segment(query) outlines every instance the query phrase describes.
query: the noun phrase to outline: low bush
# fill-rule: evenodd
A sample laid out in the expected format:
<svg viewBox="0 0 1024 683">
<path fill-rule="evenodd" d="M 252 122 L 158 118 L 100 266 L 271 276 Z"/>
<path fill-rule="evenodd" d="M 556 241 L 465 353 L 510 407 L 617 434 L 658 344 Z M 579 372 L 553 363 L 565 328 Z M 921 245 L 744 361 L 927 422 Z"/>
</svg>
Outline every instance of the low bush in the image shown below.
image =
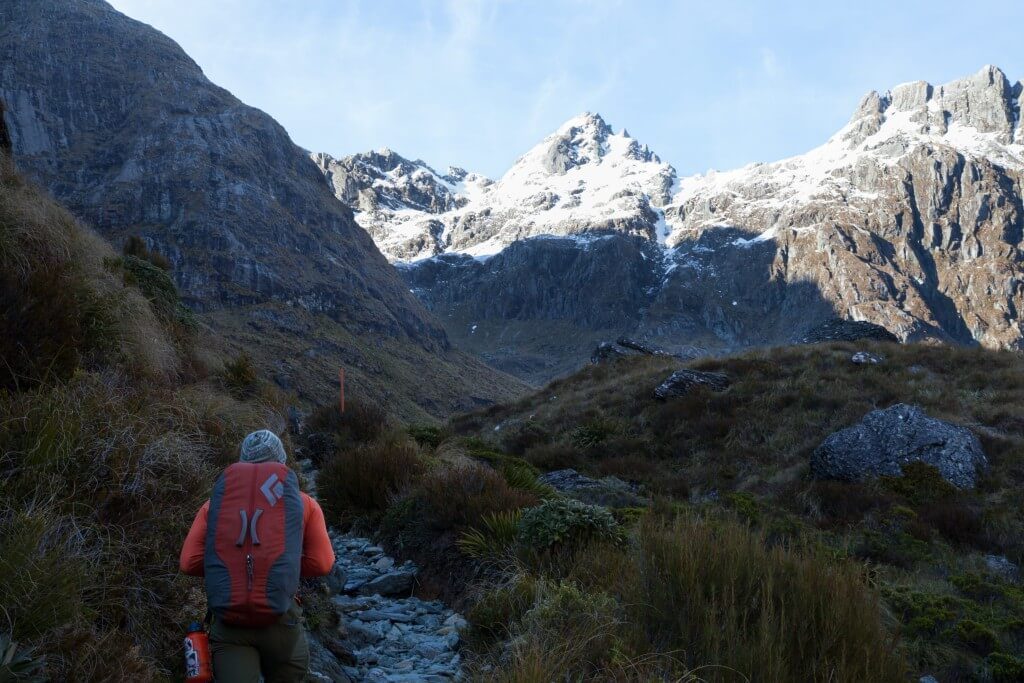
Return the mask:
<svg viewBox="0 0 1024 683">
<path fill-rule="evenodd" d="M 146 246 L 146 242 L 140 237 L 136 235 L 132 235 L 125 242 L 122 248 L 122 253 L 126 256 L 142 261 L 146 262 L 163 271 L 170 271 L 171 265 L 167 258 L 155 251 L 151 250 Z"/>
<path fill-rule="evenodd" d="M 1018 683 L 1024 679 L 1024 657 L 1011 655 L 1003 653 L 992 653 L 987 659 L 987 663 L 990 669 L 993 683 Z"/>
<path fill-rule="evenodd" d="M 987 535 L 981 515 L 969 505 L 962 501 L 952 500 L 938 502 L 923 506 L 920 514 L 922 521 L 940 533 L 945 539 L 959 547 L 974 547 L 988 551 L 993 545 Z"/>
<path fill-rule="evenodd" d="M 426 474 L 418 483 L 416 495 L 428 512 L 425 523 L 436 529 L 464 529 L 478 525 L 485 516 L 515 511 L 536 503 L 536 497 L 529 493 L 511 488 L 502 476 L 489 467 L 477 464 L 465 464 L 448 467 L 438 467 Z"/>
<path fill-rule="evenodd" d="M 317 485 L 324 511 L 331 523 L 346 524 L 358 515 L 383 513 L 400 492 L 404 491 L 425 469 L 425 464 L 416 446 L 410 443 L 384 441 L 339 452 L 327 461 L 318 475 Z"/>
<path fill-rule="evenodd" d="M 572 672 L 592 672 L 602 669 L 617 644 L 617 631 L 623 616 L 615 598 L 605 592 L 585 590 L 573 582 L 564 580 L 556 581 L 538 582 L 535 604 L 522 615 L 516 630 L 517 641 L 513 647 L 514 659 L 516 648 L 525 651 L 550 649 L 553 643 L 563 642 L 572 645 L 557 652 L 558 656 L 548 660 L 553 679 L 562 679 Z"/>
<path fill-rule="evenodd" d="M 337 404 L 323 405 L 314 410 L 306 420 L 306 430 L 311 433 L 327 433 L 333 436 L 336 448 L 341 449 L 348 448 L 354 445 L 371 443 L 385 434 L 390 426 L 387 414 L 379 407 L 373 404 L 353 400 L 346 403 L 345 413 L 341 413 Z"/>
<path fill-rule="evenodd" d="M 604 507 L 589 505 L 573 499 L 555 498 L 545 501 L 536 507 L 525 510 L 519 523 L 518 536 L 523 545 L 532 550 L 542 552 L 573 548 L 591 540 L 613 540 L 620 537 L 620 529 L 613 515 Z"/>
<path fill-rule="evenodd" d="M 622 426 L 612 419 L 595 419 L 574 428 L 569 435 L 571 443 L 576 447 L 582 450 L 590 449 L 598 446 L 614 435 L 619 434 L 622 430 Z"/>
<path fill-rule="evenodd" d="M 435 449 L 448 437 L 447 431 L 443 428 L 431 425 L 412 425 L 407 428 L 408 435 L 415 440 L 420 446 Z"/>
<path fill-rule="evenodd" d="M 957 624 L 954 630 L 956 637 L 971 649 L 979 654 L 984 655 L 991 653 L 998 646 L 998 640 L 994 631 L 990 628 L 970 619 L 965 619 Z"/>
</svg>

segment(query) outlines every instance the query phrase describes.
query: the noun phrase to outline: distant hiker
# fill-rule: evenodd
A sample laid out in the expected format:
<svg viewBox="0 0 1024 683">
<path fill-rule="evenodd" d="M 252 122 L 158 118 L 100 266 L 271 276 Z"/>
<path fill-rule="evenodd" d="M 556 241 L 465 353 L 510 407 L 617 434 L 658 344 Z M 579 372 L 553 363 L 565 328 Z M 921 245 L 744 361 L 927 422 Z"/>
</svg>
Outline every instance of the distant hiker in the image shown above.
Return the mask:
<svg viewBox="0 0 1024 683">
<path fill-rule="evenodd" d="M 316 501 L 300 490 L 296 476 L 285 464 L 286 454 L 280 439 L 272 432 L 264 429 L 248 435 L 241 444 L 240 461 L 228 467 L 218 478 L 210 498 L 198 512 L 181 551 L 180 568 L 185 574 L 205 577 L 207 600 L 212 616 L 210 639 L 215 676 L 218 683 L 256 683 L 262 674 L 267 683 L 286 683 L 302 681 L 307 673 L 309 653 L 296 596 L 300 576 L 323 576 L 331 571 L 335 558 L 321 509 Z"/>
</svg>

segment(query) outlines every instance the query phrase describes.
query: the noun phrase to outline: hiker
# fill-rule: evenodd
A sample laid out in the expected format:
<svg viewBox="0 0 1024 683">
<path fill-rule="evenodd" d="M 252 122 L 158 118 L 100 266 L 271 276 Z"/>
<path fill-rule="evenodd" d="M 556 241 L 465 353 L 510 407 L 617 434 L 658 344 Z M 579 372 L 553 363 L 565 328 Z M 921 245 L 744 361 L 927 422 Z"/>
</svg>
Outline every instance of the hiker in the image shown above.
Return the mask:
<svg viewBox="0 0 1024 683">
<path fill-rule="evenodd" d="M 240 445 L 240 461 L 228 467 L 217 480 L 210 499 L 200 508 L 184 543 L 180 558 L 180 569 L 185 575 L 204 576 L 211 624 L 209 637 L 217 683 L 256 683 L 262 675 L 266 683 L 286 683 L 302 681 L 308 671 L 309 653 L 297 597 L 299 577 L 322 576 L 330 572 L 336 559 L 319 504 L 299 488 L 296 476 L 285 464 L 286 454 L 281 441 L 272 431 L 262 430 L 249 434 Z"/>
</svg>

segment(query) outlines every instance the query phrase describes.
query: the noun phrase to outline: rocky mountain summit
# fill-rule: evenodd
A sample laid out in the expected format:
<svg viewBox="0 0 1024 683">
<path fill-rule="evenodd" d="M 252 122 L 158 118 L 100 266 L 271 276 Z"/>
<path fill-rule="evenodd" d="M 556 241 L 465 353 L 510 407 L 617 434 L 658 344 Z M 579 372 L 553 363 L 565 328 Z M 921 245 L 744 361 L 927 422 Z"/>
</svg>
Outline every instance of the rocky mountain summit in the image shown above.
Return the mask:
<svg viewBox="0 0 1024 683">
<path fill-rule="evenodd" d="M 285 389 L 299 388 L 304 397 L 322 400 L 335 391 L 338 365 L 348 366 L 353 385 L 388 399 L 400 414 L 445 413 L 470 394 L 476 403 L 507 394 L 508 381 L 470 357 L 452 350 L 444 328 L 422 307 L 353 219 L 351 210 L 333 196 L 312 160 L 269 115 L 246 105 L 207 79 L 198 65 L 167 36 L 121 14 L 101 0 L 0 0 L 0 98 L 7 106 L 3 114 L 17 166 L 116 246 L 135 235 L 170 261 L 175 282 L 192 309 L 209 314 L 205 320 L 237 346 L 248 346 L 264 370 L 279 376 Z M 402 379 L 411 366 L 440 375 L 429 393 Z"/>
<path fill-rule="evenodd" d="M 676 171 L 625 131 L 617 133 L 597 114 L 586 113 L 570 120 L 515 162 L 511 169 L 498 181 L 455 168 L 442 176 L 421 161 L 410 161 L 388 150 L 336 160 L 325 154 L 314 154 L 314 159 L 327 176 L 337 196 L 357 211 L 356 219 L 374 238 L 384 254 L 391 260 L 414 260 L 451 251 L 481 257 L 495 254 L 516 241 L 539 236 L 577 236 L 607 232 L 641 236 L 656 241 L 665 238 L 663 215 L 658 208 L 669 201 Z"/>
<path fill-rule="evenodd" d="M 836 317 L 880 325 L 903 341 L 930 339 L 996 348 L 1021 348 L 1024 341 L 1019 316 L 1024 297 L 1020 250 L 1024 232 L 1021 182 L 1024 160 L 1019 118 L 1022 87 L 990 65 L 974 75 L 942 85 L 914 82 L 864 96 L 848 124 L 822 146 L 792 159 L 684 178 L 624 131 L 617 134 L 596 114 L 574 117 L 522 158 L 497 182 L 473 175 L 439 176 L 420 163 L 411 165 L 430 189 L 428 207 L 397 195 L 381 179 L 362 183 L 360 201 L 353 203 L 334 180 L 336 194 L 355 208 L 357 216 L 423 302 L 440 316 L 452 338 L 496 366 L 538 382 L 583 364 L 596 342 L 623 334 L 647 340 L 672 352 L 717 351 L 801 340 L 815 326 Z"/>
</svg>

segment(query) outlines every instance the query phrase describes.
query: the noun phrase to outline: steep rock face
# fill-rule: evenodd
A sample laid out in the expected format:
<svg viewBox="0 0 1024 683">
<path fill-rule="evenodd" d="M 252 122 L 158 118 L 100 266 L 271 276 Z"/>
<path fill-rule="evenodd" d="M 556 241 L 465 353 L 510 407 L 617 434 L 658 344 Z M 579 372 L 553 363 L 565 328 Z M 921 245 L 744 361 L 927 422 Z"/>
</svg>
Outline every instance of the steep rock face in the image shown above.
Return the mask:
<svg viewBox="0 0 1024 683">
<path fill-rule="evenodd" d="M 435 345 L 446 345 L 444 331 L 419 308 L 345 208 L 332 197 L 314 165 L 272 118 L 244 104 L 207 80 L 198 66 L 169 38 L 120 14 L 100 0 L 61 0 L 43 3 L 26 0 L 0 1 L 0 98 L 8 103 L 7 121 L 18 165 L 49 188 L 55 196 L 117 244 L 129 234 L 141 234 L 172 261 L 179 286 L 195 307 L 253 303 L 271 298 L 288 301 L 362 327 Z"/>
<path fill-rule="evenodd" d="M 328 401 L 337 390 L 338 366 L 346 366 L 350 394 L 378 403 L 405 420 L 421 420 L 513 397 L 522 385 L 450 346 L 445 330 L 416 300 L 345 206 L 335 198 L 316 165 L 271 117 L 242 103 L 206 79 L 199 67 L 166 35 L 122 15 L 100 0 L 0 0 L 0 95 L 17 165 L 118 247 L 129 235 L 139 235 L 172 262 L 174 278 L 186 299 L 216 331 L 217 352 L 227 356 L 244 348 L 279 385 L 307 400 Z"/>
<path fill-rule="evenodd" d="M 421 161 L 410 161 L 387 149 L 354 155 L 339 160 L 323 153 L 313 154 L 313 159 L 327 178 L 336 196 L 357 212 L 356 220 L 371 236 L 384 253 L 395 260 L 443 252 L 442 236 L 445 225 L 436 216 L 465 204 L 465 198 L 456 195 L 457 185 L 467 177 L 466 171 L 451 168 L 447 175 L 442 176 Z"/>
<path fill-rule="evenodd" d="M 1021 348 L 1022 340 L 1019 312 L 1024 294 L 1020 252 L 1024 220 L 1021 186 L 1024 152 L 1019 137 L 1020 83 L 1011 86 L 1001 71 L 989 66 L 974 76 L 937 87 L 921 82 L 902 85 L 883 95 L 869 93 L 849 123 L 826 144 L 802 156 L 723 173 L 684 179 L 666 214 L 672 229 L 667 244 L 673 245 L 727 225 L 752 233 L 735 245 L 746 249 L 753 242 L 770 242 L 784 262 L 783 277 L 788 281 L 814 282 L 843 315 L 883 325 L 903 339 L 932 338 L 1002 348 Z"/>
<path fill-rule="evenodd" d="M 992 66 L 973 75 L 938 87 L 919 81 L 865 96 L 848 124 L 825 144 L 801 156 L 726 172 L 676 179 L 674 171 L 624 133 L 616 135 L 596 114 L 574 118 L 521 158 L 499 182 L 464 181 L 450 186 L 456 206 L 424 212 L 405 203 L 397 213 L 377 213 L 370 231 L 380 243 L 412 225 L 416 248 L 388 252 L 391 259 L 417 259 L 401 270 L 412 287 L 458 340 L 484 319 L 493 348 L 473 339 L 469 345 L 493 363 L 499 355 L 511 370 L 516 350 L 529 354 L 529 321 L 549 335 L 556 317 L 566 342 L 550 352 L 572 354 L 576 364 L 585 363 L 599 329 L 607 340 L 621 333 L 649 340 L 672 352 L 718 352 L 754 345 L 798 341 L 813 327 L 835 317 L 879 324 L 903 340 L 931 339 L 999 348 L 1023 348 L 1020 312 L 1024 299 L 1022 270 L 1024 146 L 1020 125 L 1021 88 Z M 564 358 L 529 372 L 549 372 L 572 364 Z M 573 267 L 551 267 L 573 249 Z M 479 258 L 479 264 L 453 258 L 456 253 Z M 527 306 L 543 292 L 545 306 Z M 539 237 L 571 237 L 575 244 Z M 450 272 L 452 262 L 466 265 Z M 444 258 L 421 258 L 443 252 Z"/>
</svg>

